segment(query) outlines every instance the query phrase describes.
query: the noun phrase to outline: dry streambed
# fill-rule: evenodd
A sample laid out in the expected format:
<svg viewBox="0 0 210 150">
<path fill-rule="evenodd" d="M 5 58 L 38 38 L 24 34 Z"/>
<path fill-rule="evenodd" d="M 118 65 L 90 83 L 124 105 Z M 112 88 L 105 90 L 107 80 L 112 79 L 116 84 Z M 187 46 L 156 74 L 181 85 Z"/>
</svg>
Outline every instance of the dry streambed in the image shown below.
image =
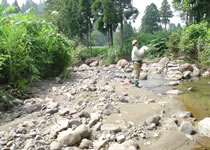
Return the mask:
<svg viewBox="0 0 210 150">
<path fill-rule="evenodd" d="M 166 57 L 157 64 L 144 65 L 143 69 L 146 73 L 141 76 L 143 80 L 142 83 L 144 88 L 140 89 L 136 88 L 131 84 L 132 78 L 131 71 L 133 66 L 124 60 L 121 60 L 117 65 L 103 66 L 99 65 L 99 62 L 94 62 L 88 66 L 84 64 L 77 68 L 73 68 L 70 80 L 60 84 L 58 80 L 48 81 L 43 81 L 33 88 L 34 98 L 23 101 L 17 99 L 18 111 L 10 112 L 17 118 L 0 126 L 0 149 L 23 150 L 61 150 L 76 150 L 80 149 L 97 150 L 102 149 L 107 150 L 135 150 L 139 149 L 146 150 L 186 150 L 196 148 L 201 148 L 197 143 L 201 143 L 208 147 L 208 139 L 210 131 L 209 117 L 199 122 L 193 116 L 191 112 L 183 111 L 183 107 L 181 103 L 175 100 L 169 95 L 158 94 L 158 88 L 164 87 L 164 91 L 171 89 L 168 85 L 175 85 L 179 84 L 178 78 L 183 78 L 190 77 L 190 74 L 184 76 L 184 72 L 178 71 L 179 67 L 174 62 L 170 62 Z M 153 84 L 151 74 L 163 74 L 169 79 L 174 81 L 170 82 L 164 79 Z M 177 90 L 170 90 L 169 94 L 180 94 Z M 152 82 L 150 86 L 148 82 Z"/>
</svg>

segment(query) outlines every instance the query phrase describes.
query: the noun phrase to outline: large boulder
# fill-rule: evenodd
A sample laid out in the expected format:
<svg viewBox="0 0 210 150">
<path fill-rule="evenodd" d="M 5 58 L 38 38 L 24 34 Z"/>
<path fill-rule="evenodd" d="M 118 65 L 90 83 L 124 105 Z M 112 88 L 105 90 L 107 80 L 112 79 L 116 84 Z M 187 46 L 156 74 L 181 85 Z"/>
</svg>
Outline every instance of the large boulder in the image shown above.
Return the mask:
<svg viewBox="0 0 210 150">
<path fill-rule="evenodd" d="M 202 120 L 198 123 L 198 133 L 203 136 L 210 137 L 210 117 L 208 117 Z"/>
<path fill-rule="evenodd" d="M 165 57 L 161 59 L 158 64 L 160 67 L 164 67 L 169 63 L 169 59 L 166 57 Z"/>
<path fill-rule="evenodd" d="M 193 128 L 191 123 L 187 121 L 186 121 L 182 122 L 182 123 L 179 128 L 179 132 L 180 131 L 186 134 L 192 134 L 193 130 Z"/>
<path fill-rule="evenodd" d="M 187 63 L 182 65 L 179 67 L 180 72 L 181 71 L 182 72 L 189 71 L 193 72 L 193 68 L 191 64 Z"/>
<path fill-rule="evenodd" d="M 117 66 L 118 66 L 122 68 L 124 68 L 127 64 L 128 66 L 128 61 L 126 59 L 122 59 L 118 61 Z"/>
<path fill-rule="evenodd" d="M 174 81 L 179 80 L 183 78 L 183 74 L 179 71 L 170 71 L 168 72 L 167 73 L 167 78 L 170 80 L 176 80 Z"/>
</svg>

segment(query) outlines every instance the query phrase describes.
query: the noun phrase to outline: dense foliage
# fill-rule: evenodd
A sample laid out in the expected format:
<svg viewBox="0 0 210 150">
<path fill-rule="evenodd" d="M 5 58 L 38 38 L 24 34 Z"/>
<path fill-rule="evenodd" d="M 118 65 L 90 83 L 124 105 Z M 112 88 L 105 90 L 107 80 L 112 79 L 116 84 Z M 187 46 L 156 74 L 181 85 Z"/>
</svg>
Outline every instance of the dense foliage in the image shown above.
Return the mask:
<svg viewBox="0 0 210 150">
<path fill-rule="evenodd" d="M 69 65 L 71 61 L 71 49 L 74 44 L 61 34 L 57 34 L 57 28 L 53 25 L 43 20 L 39 20 L 35 18 L 32 10 L 27 14 L 22 14 L 22 13 L 7 15 L 0 6 L 0 82 L 10 84 L 14 88 L 16 88 L 20 90 L 24 90 L 24 85 L 33 83 L 31 81 L 37 80 L 41 78 L 57 76 L 64 72 Z"/>
</svg>

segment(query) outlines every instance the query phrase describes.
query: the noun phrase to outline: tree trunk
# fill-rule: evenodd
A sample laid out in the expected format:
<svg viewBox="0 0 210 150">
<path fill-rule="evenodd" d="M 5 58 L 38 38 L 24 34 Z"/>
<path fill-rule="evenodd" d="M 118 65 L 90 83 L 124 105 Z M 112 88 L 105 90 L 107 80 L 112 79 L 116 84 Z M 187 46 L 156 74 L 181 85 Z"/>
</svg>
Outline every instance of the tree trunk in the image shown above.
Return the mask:
<svg viewBox="0 0 210 150">
<path fill-rule="evenodd" d="M 90 17 L 88 20 L 88 36 L 89 34 L 88 38 L 89 48 L 91 58 L 92 56 L 92 51 L 91 38 L 91 26 Z"/>
<path fill-rule="evenodd" d="M 110 25 L 110 46 L 113 47 L 113 34 L 112 25 Z"/>
<path fill-rule="evenodd" d="M 120 30 L 120 48 L 122 49 L 124 45 L 123 40 L 124 42 L 124 35 L 123 28 L 124 30 L 123 23 L 123 18 L 121 16 L 121 20 L 120 25 L 121 23 Z"/>
</svg>

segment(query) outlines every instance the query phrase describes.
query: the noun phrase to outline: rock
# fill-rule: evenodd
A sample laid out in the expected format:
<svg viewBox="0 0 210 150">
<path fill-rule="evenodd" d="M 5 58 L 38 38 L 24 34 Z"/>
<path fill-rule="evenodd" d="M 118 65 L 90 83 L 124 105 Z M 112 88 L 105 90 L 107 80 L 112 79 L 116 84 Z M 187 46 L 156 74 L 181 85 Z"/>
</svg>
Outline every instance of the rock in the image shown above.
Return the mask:
<svg viewBox="0 0 210 150">
<path fill-rule="evenodd" d="M 193 87 L 189 87 L 187 90 L 191 92 L 194 90 Z"/>
<path fill-rule="evenodd" d="M 99 65 L 99 62 L 97 61 L 93 62 L 89 65 L 92 67 L 95 67 Z"/>
<path fill-rule="evenodd" d="M 118 66 L 122 68 L 124 68 L 127 64 L 128 66 L 128 61 L 126 59 L 122 59 L 118 61 L 117 66 Z"/>
<path fill-rule="evenodd" d="M 152 123 L 145 128 L 148 130 L 152 130 L 156 128 L 156 124 L 154 123 Z"/>
<path fill-rule="evenodd" d="M 74 130 L 74 133 L 78 134 L 83 138 L 89 137 L 90 136 L 92 131 L 91 130 L 89 127 L 83 124 L 81 125 Z"/>
<path fill-rule="evenodd" d="M 167 67 L 165 66 L 169 63 L 169 59 L 166 57 L 162 58 L 159 62 L 158 65 L 162 67 Z"/>
<path fill-rule="evenodd" d="M 81 138 L 80 134 L 76 133 L 69 129 L 70 130 L 63 131 L 59 133 L 57 140 L 62 146 L 72 146 L 78 143 L 79 141 L 80 143 Z"/>
<path fill-rule="evenodd" d="M 107 115 L 111 115 L 113 113 L 119 113 L 120 112 L 119 109 L 115 108 L 112 104 L 107 104 L 104 109 L 104 114 Z"/>
<path fill-rule="evenodd" d="M 50 145 L 50 150 L 61 150 L 61 146 L 60 143 L 59 143 L 55 141 L 53 141 Z"/>
<path fill-rule="evenodd" d="M 167 130 L 178 130 L 177 121 L 177 120 L 173 118 L 170 118 L 166 120 L 162 123 L 164 124 L 163 127 Z"/>
<path fill-rule="evenodd" d="M 200 69 L 199 69 L 196 67 L 194 67 L 193 71 L 192 76 L 196 77 L 200 76 L 201 72 Z"/>
<path fill-rule="evenodd" d="M 193 68 L 192 65 L 191 65 L 188 63 L 184 64 L 179 67 L 179 69 L 181 72 L 189 71 L 193 72 Z"/>
<path fill-rule="evenodd" d="M 105 146 L 108 142 L 108 140 L 104 140 L 100 141 L 94 142 L 93 146 L 94 144 L 94 150 L 99 150 L 105 147 Z"/>
<path fill-rule="evenodd" d="M 20 105 L 18 104 L 22 105 L 23 104 L 23 100 L 17 99 L 16 99 L 12 102 L 15 104 Z"/>
<path fill-rule="evenodd" d="M 78 70 L 81 71 L 89 70 L 90 68 L 88 65 L 84 64 L 82 64 L 79 68 Z"/>
<path fill-rule="evenodd" d="M 175 86 L 180 84 L 180 81 L 172 81 L 167 84 L 170 86 Z"/>
<path fill-rule="evenodd" d="M 42 109 L 42 105 L 40 104 L 34 104 L 30 105 L 29 103 L 29 106 L 25 106 L 26 113 L 31 113 L 39 111 Z"/>
<path fill-rule="evenodd" d="M 179 132 L 180 131 L 186 134 L 192 134 L 193 130 L 192 124 L 191 123 L 187 121 L 183 121 L 179 128 Z"/>
<path fill-rule="evenodd" d="M 148 77 L 147 73 L 141 73 L 139 79 L 142 80 L 147 80 L 147 76 Z"/>
<path fill-rule="evenodd" d="M 148 118 L 147 118 L 145 122 L 146 122 L 146 125 L 151 125 L 153 123 L 156 125 L 158 125 L 160 118 L 161 120 L 160 116 L 159 116 L 155 114 L 156 115 L 151 116 Z"/>
<path fill-rule="evenodd" d="M 23 149 L 24 150 L 26 150 L 31 149 L 34 145 L 35 147 L 35 140 L 33 139 L 28 139 L 27 141 L 26 139 L 25 145 Z"/>
<path fill-rule="evenodd" d="M 187 79 L 191 77 L 191 71 L 185 71 L 183 72 L 183 76 L 186 80 Z"/>
<path fill-rule="evenodd" d="M 117 142 L 121 143 L 125 141 L 125 135 L 120 135 L 116 137 L 117 141 Z"/>
<path fill-rule="evenodd" d="M 178 95 L 182 94 L 182 91 L 178 90 L 170 90 L 166 92 L 166 94 L 171 95 Z"/>
<path fill-rule="evenodd" d="M 138 143 L 132 140 L 129 140 L 122 143 L 122 144 L 126 146 L 126 147 L 130 147 L 133 146 L 138 149 L 139 149 L 139 147 Z"/>
<path fill-rule="evenodd" d="M 116 133 L 117 132 L 121 131 L 120 127 L 118 126 L 120 125 L 110 124 L 105 124 L 101 126 L 101 131 L 112 131 Z"/>
<path fill-rule="evenodd" d="M 186 118 L 193 117 L 192 112 L 182 112 L 177 115 L 182 118 Z"/>
<path fill-rule="evenodd" d="M 129 148 L 124 145 L 116 143 L 112 144 L 108 149 L 109 150 L 129 150 L 127 149 Z"/>
<path fill-rule="evenodd" d="M 183 74 L 179 71 L 171 71 L 167 72 L 167 78 L 170 80 L 179 80 L 183 78 Z"/>
<path fill-rule="evenodd" d="M 206 71 L 201 75 L 204 77 L 209 77 L 210 75 L 210 71 Z"/>
<path fill-rule="evenodd" d="M 91 141 L 87 139 L 83 139 L 80 144 L 80 148 L 83 149 L 85 149 L 86 147 L 86 149 L 92 146 L 93 146 L 93 145 L 92 141 Z"/>
<path fill-rule="evenodd" d="M 126 150 L 137 150 L 137 148 L 133 146 L 131 146 Z"/>
<path fill-rule="evenodd" d="M 62 117 L 63 116 L 69 113 L 70 112 L 69 109 L 65 108 L 61 109 L 60 108 L 59 113 Z"/>
<path fill-rule="evenodd" d="M 210 117 L 206 117 L 208 118 L 204 118 L 203 120 L 199 121 L 198 126 L 198 133 L 203 136 L 209 137 L 210 139 Z"/>
<path fill-rule="evenodd" d="M 52 114 L 56 112 L 58 112 L 58 108 L 59 104 L 56 102 L 51 101 L 46 104 L 47 105 L 46 109 L 46 113 L 48 113 Z"/>
</svg>

